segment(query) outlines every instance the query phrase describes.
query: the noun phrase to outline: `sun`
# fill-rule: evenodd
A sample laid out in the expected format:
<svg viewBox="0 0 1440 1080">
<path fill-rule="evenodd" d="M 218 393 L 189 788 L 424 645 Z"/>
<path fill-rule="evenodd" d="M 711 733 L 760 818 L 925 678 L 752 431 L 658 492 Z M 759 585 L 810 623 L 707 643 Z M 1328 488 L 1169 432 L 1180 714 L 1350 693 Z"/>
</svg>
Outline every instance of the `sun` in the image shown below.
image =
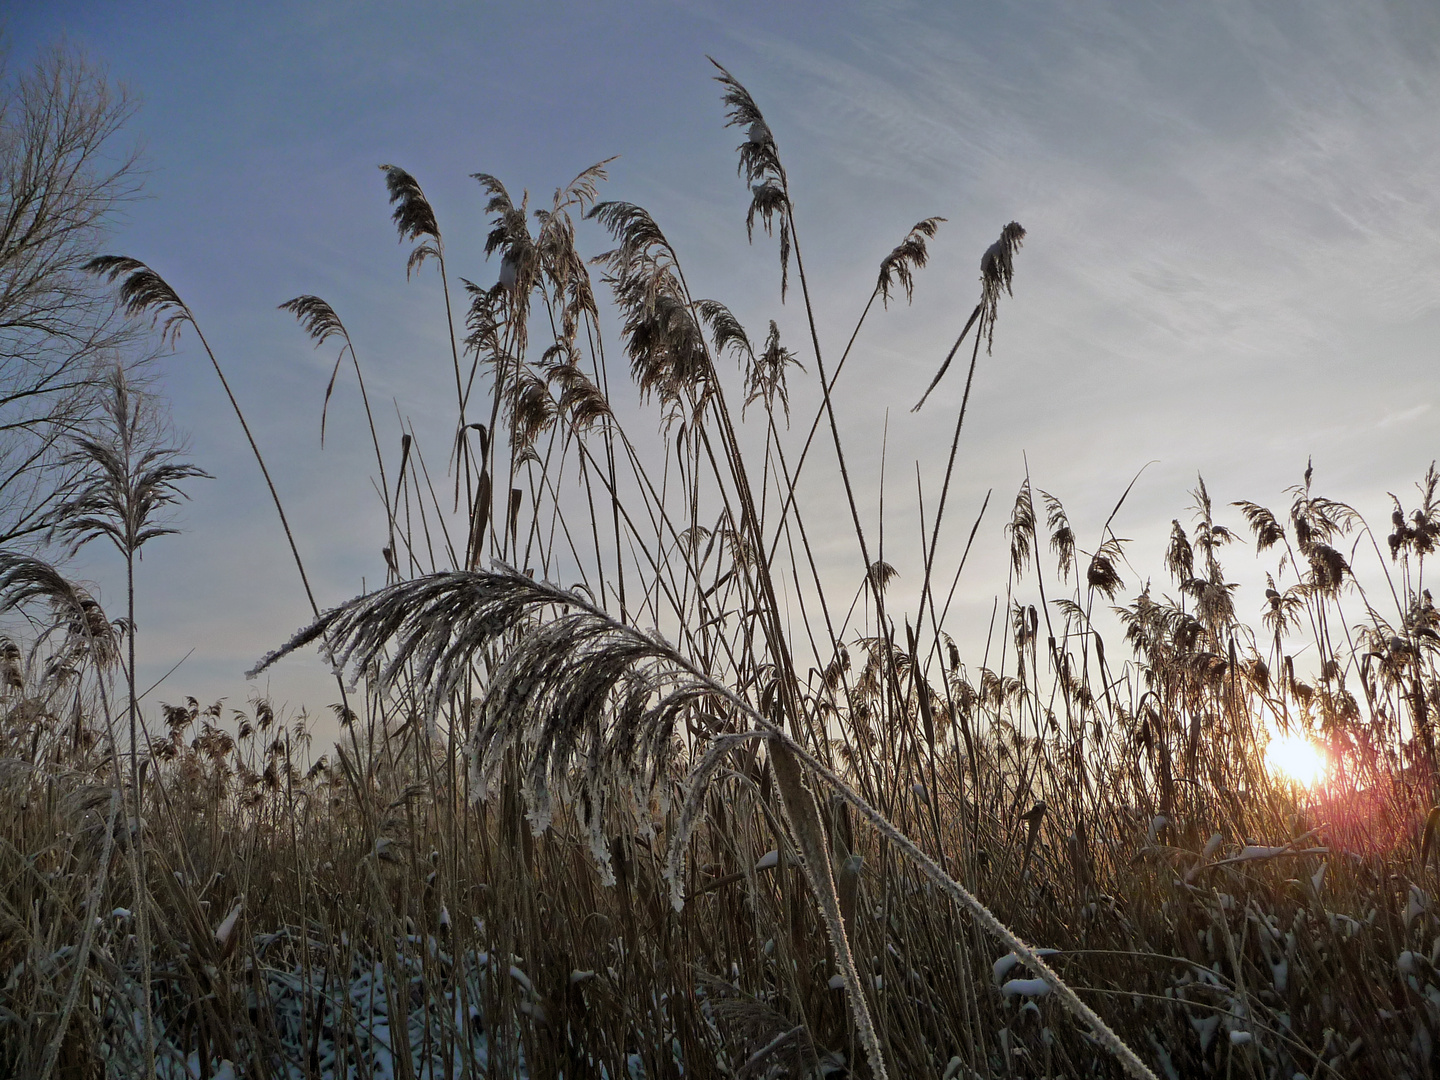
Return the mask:
<svg viewBox="0 0 1440 1080">
<path fill-rule="evenodd" d="M 1328 757 L 1324 749 L 1309 739 L 1299 735 L 1275 735 L 1270 739 L 1265 752 L 1267 766 L 1273 774 L 1280 774 L 1297 784 L 1306 787 L 1311 787 L 1323 782 L 1329 771 Z"/>
</svg>

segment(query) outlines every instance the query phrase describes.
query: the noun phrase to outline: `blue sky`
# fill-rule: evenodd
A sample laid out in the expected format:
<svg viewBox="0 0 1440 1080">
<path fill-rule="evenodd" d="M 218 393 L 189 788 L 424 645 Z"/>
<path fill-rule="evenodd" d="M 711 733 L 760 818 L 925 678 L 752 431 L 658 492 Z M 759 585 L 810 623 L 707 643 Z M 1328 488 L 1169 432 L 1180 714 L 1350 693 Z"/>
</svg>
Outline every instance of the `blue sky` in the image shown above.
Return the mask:
<svg viewBox="0 0 1440 1080">
<path fill-rule="evenodd" d="M 315 352 L 276 304 L 302 291 L 326 296 L 347 322 L 397 443 L 396 411 L 424 426 L 448 424 L 449 357 L 434 275 L 407 281 L 376 165 L 393 161 L 419 177 L 439 215 L 453 273 L 485 282 L 483 196 L 468 174 L 483 170 L 542 199 L 593 161 L 619 153 L 603 194 L 649 207 L 680 251 L 697 292 L 728 300 L 756 337 L 776 317 L 793 347 L 803 342 L 799 305 L 780 306 L 774 247 L 744 242 L 745 199 L 706 53 L 726 63 L 762 104 L 788 166 L 826 349 L 841 348 L 883 256 L 921 216 L 947 216 L 911 308 L 893 305 L 864 334 L 836 398 L 872 521 L 887 410 L 887 536 L 914 535 L 916 461 L 934 491 L 964 378 L 953 374 L 918 417 L 908 413 L 974 301 L 978 256 L 1012 218 L 1029 229 L 990 358 L 981 359 L 953 501 L 956 547 L 989 487 L 996 493 L 967 581 L 956 637 L 970 641 L 1004 582 L 1002 524 L 1027 460 L 1035 484 L 1062 497 L 1087 544 L 1135 473 L 1152 460 L 1117 522 L 1138 576 L 1156 575 L 1171 517 L 1185 518 L 1197 472 L 1220 502 L 1246 498 L 1277 505 L 1313 454 L 1318 487 L 1386 523 L 1389 491 L 1406 492 L 1440 450 L 1440 194 L 1440 9 L 1431 3 L 1024 4 L 105 4 L 56 1 L 9 11 L 12 66 L 61 36 L 102 62 L 144 102 L 129 133 L 145 145 L 149 196 L 118 225 L 112 247 L 153 264 L 192 305 L 245 405 L 285 498 L 323 603 L 337 603 L 382 578 L 383 528 L 354 387 L 342 381 L 323 453 L 317 423 L 332 352 Z M 240 674 L 308 615 L 265 491 L 193 335 L 160 364 L 176 423 L 213 481 L 195 484 L 180 536 L 150 546 L 140 578 L 142 670 L 156 678 L 193 647 L 196 651 L 155 696 L 243 699 L 253 688 L 318 713 L 335 695 L 314 658 L 287 660 L 258 688 Z M 825 570 L 853 582 L 859 559 L 839 517 Z M 834 503 L 833 461 L 819 461 L 813 523 Z M 121 579 L 99 555 L 82 569 L 118 599 Z M 918 585 L 914 552 L 887 552 L 907 586 Z M 1257 573 L 1249 552 L 1229 557 L 1239 580 Z M 1240 594 L 1241 613 L 1258 613 L 1259 596 Z"/>
</svg>

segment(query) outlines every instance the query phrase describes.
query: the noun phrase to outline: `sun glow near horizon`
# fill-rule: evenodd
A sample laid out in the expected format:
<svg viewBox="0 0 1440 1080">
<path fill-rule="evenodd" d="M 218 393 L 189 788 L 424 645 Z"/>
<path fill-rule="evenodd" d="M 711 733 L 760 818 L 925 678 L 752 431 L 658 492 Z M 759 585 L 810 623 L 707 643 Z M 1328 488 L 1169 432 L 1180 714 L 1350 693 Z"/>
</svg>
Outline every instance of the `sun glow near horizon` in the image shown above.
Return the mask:
<svg viewBox="0 0 1440 1080">
<path fill-rule="evenodd" d="M 1273 775 L 1281 776 L 1302 787 L 1311 788 L 1323 783 L 1328 776 L 1330 769 L 1329 755 L 1323 747 L 1303 735 L 1274 733 L 1268 743 L 1265 752 L 1266 766 Z"/>
</svg>

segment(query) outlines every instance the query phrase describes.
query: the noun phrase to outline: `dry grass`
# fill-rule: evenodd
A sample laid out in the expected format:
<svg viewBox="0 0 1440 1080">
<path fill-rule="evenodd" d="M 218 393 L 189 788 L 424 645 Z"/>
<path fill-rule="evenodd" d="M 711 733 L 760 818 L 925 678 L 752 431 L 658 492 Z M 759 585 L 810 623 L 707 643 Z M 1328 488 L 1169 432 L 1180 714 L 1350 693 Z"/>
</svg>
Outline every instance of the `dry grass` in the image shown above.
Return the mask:
<svg viewBox="0 0 1440 1080">
<path fill-rule="evenodd" d="M 807 1076 L 1312 1076 L 1430 1076 L 1440 1004 L 1440 914 L 1432 909 L 1439 621 L 1422 574 L 1440 532 L 1433 467 L 1382 550 L 1358 515 L 1301 483 L 1280 515 L 1252 503 L 1216 510 L 1203 484 L 1161 558 L 1174 593 L 1126 591 L 1123 543 L 1107 526 L 1084 552 L 1059 501 L 1025 483 L 1011 511 L 1004 625 L 981 665 L 966 664 L 943 629 L 956 575 L 939 543 L 964 406 L 939 501 L 920 539 L 924 586 L 913 611 L 886 606 L 893 571 L 864 521 L 830 400 L 847 358 L 823 354 L 774 131 L 744 88 L 721 70 L 752 201 L 746 226 L 779 235 L 784 289 L 793 269 L 811 332 L 808 347 L 756 346 L 725 305 L 692 296 L 677 252 L 641 207 L 597 202 L 598 166 L 533 212 L 481 175 L 494 225 L 486 250 L 502 260 L 495 287 L 469 285 L 464 336 L 452 327 L 457 414 L 453 438 L 426 447 L 408 426 L 393 461 L 374 438 L 389 541 L 387 586 L 322 616 L 285 648 L 318 647 L 352 676 L 337 745 L 316 757 L 309 717 L 184 705 L 141 716 L 143 780 L 126 776 L 121 654 L 94 602 L 39 564 L 10 559 L 0 570 L 5 606 L 34 613 L 43 632 L 0 644 L 0 1074 L 37 1076 L 201 1076 Z M 802 473 L 824 425 L 855 534 L 854 595 L 817 573 L 810 531 L 836 523 L 807 509 Z M 387 182 L 412 273 L 445 272 L 440 222 L 413 176 L 387 166 Z M 1261 627 L 1244 625 L 1220 558 L 1234 535 L 1220 519 L 1244 520 L 1275 565 Z M 981 260 L 980 300 L 945 365 L 973 331 L 971 377 L 1009 291 L 1023 229 L 1011 222 Z M 1262 751 L 1276 725 L 1324 739 L 1336 764 L 1326 787 L 1305 793 L 1268 773 Z M 940 220 L 927 218 L 884 258 L 866 311 L 912 289 Z M 110 259 L 132 308 L 198 329 L 195 316 L 148 266 Z M 335 307 L 308 296 L 287 305 L 311 335 L 360 363 Z M 598 221 L 615 245 L 600 259 L 615 318 L 607 318 L 576 239 L 581 214 Z M 667 449 L 653 457 L 621 424 L 640 401 L 657 407 Z M 610 383 L 604 331 L 615 325 L 635 390 Z M 789 430 L 791 406 L 815 409 L 809 429 Z"/>
</svg>

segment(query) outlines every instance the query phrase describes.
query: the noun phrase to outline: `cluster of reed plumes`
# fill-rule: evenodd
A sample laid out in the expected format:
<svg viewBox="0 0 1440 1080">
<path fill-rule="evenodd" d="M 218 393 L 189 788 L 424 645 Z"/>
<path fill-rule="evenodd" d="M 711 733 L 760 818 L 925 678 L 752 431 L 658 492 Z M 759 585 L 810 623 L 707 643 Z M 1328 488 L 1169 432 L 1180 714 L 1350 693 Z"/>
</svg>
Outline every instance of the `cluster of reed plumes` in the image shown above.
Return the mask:
<svg viewBox="0 0 1440 1080">
<path fill-rule="evenodd" d="M 870 298 L 838 358 L 821 347 L 788 180 L 772 129 L 741 84 L 719 71 L 751 201 L 745 228 L 778 236 L 782 295 L 797 285 L 808 340 L 792 348 L 773 321 L 762 346 L 722 303 L 696 297 L 661 226 L 637 205 L 598 201 L 603 165 L 589 169 L 537 211 L 482 173 L 497 284 L 465 284 L 464 334 L 456 330 L 441 223 L 414 176 L 383 167 L 411 274 L 433 263 L 443 288 L 458 413 L 450 441 L 428 448 L 408 424 L 392 456 L 370 416 L 384 517 L 386 586 L 323 614 L 259 666 L 312 645 L 337 669 L 339 742 L 312 758 L 310 718 L 179 705 L 139 719 L 142 765 L 123 771 L 125 704 L 106 692 L 119 659 L 115 629 L 88 596 L 34 559 L 0 565 L 6 605 L 50 604 L 54 626 L 37 640 L 4 643 L 0 829 L 0 1072 L 29 1076 L 798 1076 L 1429 1075 L 1440 1008 L 1440 914 L 1431 904 L 1440 622 L 1422 575 L 1440 534 L 1433 467 L 1382 549 L 1354 511 L 1299 484 L 1281 514 L 1249 502 L 1216 510 L 1203 484 L 1163 555 L 1165 588 L 1127 590 L 1124 546 L 1108 523 L 1087 552 L 1059 500 L 1024 484 L 1009 516 L 1011 571 L 990 653 L 968 666 L 944 629 L 963 556 L 945 516 L 972 379 L 1011 287 L 1024 230 L 1012 221 L 982 257 L 979 297 L 935 380 L 969 343 L 969 368 L 938 499 L 924 509 L 919 601 L 902 612 L 851 477 L 830 396 L 875 304 L 910 295 L 943 219 L 920 221 L 880 263 Z M 818 569 L 803 470 L 837 469 L 854 540 L 854 578 L 837 584 Z M 1240 520 L 1276 564 L 1259 633 L 1238 617 L 1221 550 L 1241 538 L 1220 519 Z M 131 313 L 198 330 L 194 314 L 156 272 L 133 259 L 106 259 L 94 267 L 118 282 Z M 1264 768 L 1265 741 L 1288 730 L 1325 740 L 1335 764 L 1324 788 L 1305 793 Z M 326 403 L 347 358 L 365 392 L 360 357 L 334 306 L 308 295 L 283 305 L 319 345 L 340 348 Z M 617 326 L 636 393 L 612 384 L 602 328 Z M 640 404 L 658 407 L 661 454 L 622 423 Z M 576 248 L 580 216 L 608 232 L 615 246 L 592 261 Z"/>
</svg>

